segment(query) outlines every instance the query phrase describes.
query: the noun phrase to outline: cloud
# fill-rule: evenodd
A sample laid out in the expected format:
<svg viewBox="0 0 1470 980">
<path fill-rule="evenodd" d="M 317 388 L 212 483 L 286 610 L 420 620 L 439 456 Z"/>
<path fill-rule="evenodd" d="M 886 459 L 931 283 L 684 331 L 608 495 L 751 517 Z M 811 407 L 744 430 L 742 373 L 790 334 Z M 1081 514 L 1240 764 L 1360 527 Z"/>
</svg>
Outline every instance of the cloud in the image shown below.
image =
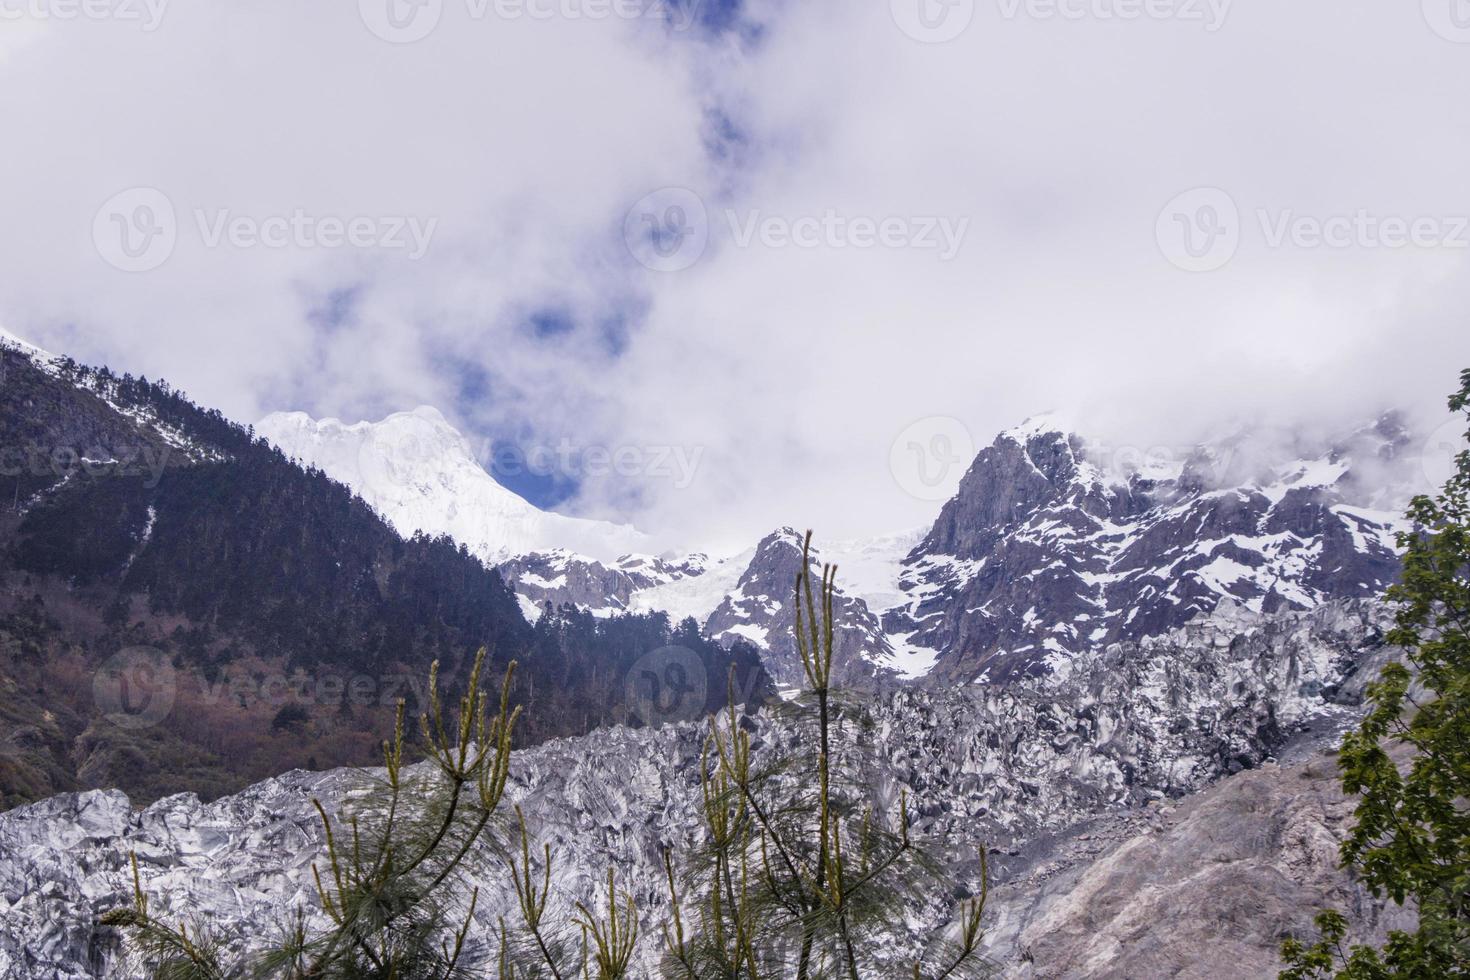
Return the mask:
<svg viewBox="0 0 1470 980">
<path fill-rule="evenodd" d="M 903 4 L 749 4 L 682 33 L 652 19 L 474 19 L 469 6 L 446 0 L 438 28 L 419 43 L 390 45 L 369 33 L 352 7 L 170 8 L 151 34 L 116 24 L 45 23 L 40 38 L 0 54 L 0 126 L 16 150 L 0 158 L 5 217 L 0 315 L 49 345 L 172 379 L 241 418 L 282 407 L 353 418 L 432 401 L 477 437 L 638 450 L 647 465 L 583 482 L 571 510 L 635 521 L 672 542 L 737 547 L 777 523 L 810 524 L 839 537 L 924 523 L 936 506 L 907 492 L 889 469 L 894 438 L 930 416 L 960 419 L 978 445 L 1036 410 L 1063 409 L 1091 436 L 1115 444 L 1177 444 L 1251 418 L 1331 429 L 1397 404 L 1430 418 L 1470 357 L 1465 248 L 1456 246 L 1455 220 L 1470 213 L 1462 172 L 1470 140 L 1462 103 L 1470 61 L 1410 4 L 1150 5 L 1170 16 L 1122 20 L 1109 2 L 975 4 L 969 26 L 946 44 L 922 43 L 899 28 Z M 206 249 L 189 223 L 196 207 L 245 215 L 417 216 L 438 222 L 423 260 L 385 249 Z M 163 189 L 181 218 L 179 245 L 159 269 L 127 275 L 101 262 L 90 238 L 97 206 L 133 185 Z M 1229 237 L 1209 239 L 1209 214 L 1164 209 L 1195 187 L 1224 192 Z M 652 459 L 673 448 L 699 460 L 691 483 L 655 472 Z M 1391 247 L 1393 224 L 1423 220 L 1433 247 Z M 1175 231 L 1222 248 L 1192 260 Z M 1312 244 L 1324 226 L 1347 245 Z"/>
<path fill-rule="evenodd" d="M 677 181 L 701 164 L 700 112 L 684 63 L 665 53 L 664 29 L 651 21 L 478 19 L 467 4 L 446 4 L 437 31 L 415 44 L 389 45 L 368 31 L 353 4 L 303 5 L 281 1 L 243 5 L 170 5 L 154 32 L 118 21 L 35 21 L 32 41 L 0 60 L 0 126 L 9 138 L 0 166 L 6 218 L 0 310 L 12 321 L 91 356 L 171 376 L 238 415 L 257 412 L 271 396 L 301 388 L 321 405 L 356 410 L 443 391 L 428 371 L 425 339 L 451 342 L 477 357 L 509 310 L 549 293 L 595 293 L 600 272 L 583 264 L 585 245 L 651 176 Z M 94 214 L 116 192 L 138 187 L 157 189 L 175 212 L 178 245 L 158 268 L 129 274 L 107 265 L 92 243 Z M 428 254 L 415 263 L 404 250 L 322 247 L 314 233 L 287 238 L 286 247 L 208 245 L 221 220 L 261 225 L 299 215 L 307 221 L 368 219 L 385 231 L 394 220 L 435 222 Z M 307 314 L 345 286 L 360 295 L 349 322 L 326 334 L 312 328 Z"/>
</svg>

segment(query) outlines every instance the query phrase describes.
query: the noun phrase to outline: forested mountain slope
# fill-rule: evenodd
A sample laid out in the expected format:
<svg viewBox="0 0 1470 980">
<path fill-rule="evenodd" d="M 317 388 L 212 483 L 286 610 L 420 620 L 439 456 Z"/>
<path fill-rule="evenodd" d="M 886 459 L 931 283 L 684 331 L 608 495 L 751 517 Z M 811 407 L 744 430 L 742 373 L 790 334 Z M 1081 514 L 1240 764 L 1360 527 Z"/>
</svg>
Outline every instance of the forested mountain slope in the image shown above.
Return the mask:
<svg viewBox="0 0 1470 980">
<path fill-rule="evenodd" d="M 496 672 L 518 658 L 517 695 L 529 708 L 518 733 L 528 743 L 614 721 L 655 722 L 722 704 L 728 667 L 734 663 L 756 698 L 766 682 L 752 650 L 722 648 L 658 615 L 599 620 L 569 608 L 530 625 L 496 571 L 447 538 L 401 537 L 349 490 L 316 470 L 302 469 L 252 433 L 162 384 L 97 370 L 13 344 L 0 349 L 0 686 L 0 808 L 70 789 L 118 786 L 143 801 L 186 788 L 211 797 L 292 766 L 326 767 L 372 761 L 400 696 L 417 713 L 430 661 L 438 659 L 446 687 L 460 681 L 475 650 L 484 645 Z"/>
</svg>

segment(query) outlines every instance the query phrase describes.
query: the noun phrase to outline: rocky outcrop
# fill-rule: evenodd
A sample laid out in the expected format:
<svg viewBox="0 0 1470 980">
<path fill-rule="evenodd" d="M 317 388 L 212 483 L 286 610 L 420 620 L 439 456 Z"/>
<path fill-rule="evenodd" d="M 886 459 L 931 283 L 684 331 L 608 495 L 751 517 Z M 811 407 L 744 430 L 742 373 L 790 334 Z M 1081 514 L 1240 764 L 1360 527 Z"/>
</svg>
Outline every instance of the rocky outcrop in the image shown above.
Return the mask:
<svg viewBox="0 0 1470 980">
<path fill-rule="evenodd" d="M 735 590 L 726 597 L 705 623 L 706 634 L 718 640 L 746 639 L 764 650 L 765 666 L 779 684 L 800 689 L 806 682 L 795 638 L 796 615 L 795 584 L 802 567 L 802 535 L 787 526 L 767 536 L 758 545 Z M 838 592 L 834 600 L 834 662 L 839 679 L 848 686 L 865 686 L 877 681 L 893 681 L 895 674 L 889 663 L 894 651 L 879 622 L 862 599 Z M 813 597 L 819 602 L 822 554 L 814 549 L 810 570 Z"/>
<path fill-rule="evenodd" d="M 497 567 L 505 581 L 521 598 L 529 619 L 534 620 L 547 604 L 556 609 L 567 603 L 603 616 L 632 611 L 632 599 L 635 593 L 704 575 L 708 558 L 700 553 L 673 559 L 641 555 L 628 555 L 608 564 L 565 550 L 531 553 L 501 562 Z"/>
<path fill-rule="evenodd" d="M 1027 867 L 993 892 L 987 949 L 1006 977 L 1058 980 L 1149 977 L 1200 980 L 1273 979 L 1281 969 L 1280 944 L 1287 935 L 1314 936 L 1313 915 L 1327 906 L 1345 912 L 1353 926 L 1349 941 L 1380 941 L 1389 928 L 1413 928 L 1413 911 L 1375 899 L 1340 867 L 1338 849 L 1349 825 L 1354 802 L 1342 794 L 1335 761 L 1329 754 L 1317 754 L 1292 766 L 1271 762 L 1225 779 L 1193 797 L 1090 821 L 1028 849 Z"/>
</svg>

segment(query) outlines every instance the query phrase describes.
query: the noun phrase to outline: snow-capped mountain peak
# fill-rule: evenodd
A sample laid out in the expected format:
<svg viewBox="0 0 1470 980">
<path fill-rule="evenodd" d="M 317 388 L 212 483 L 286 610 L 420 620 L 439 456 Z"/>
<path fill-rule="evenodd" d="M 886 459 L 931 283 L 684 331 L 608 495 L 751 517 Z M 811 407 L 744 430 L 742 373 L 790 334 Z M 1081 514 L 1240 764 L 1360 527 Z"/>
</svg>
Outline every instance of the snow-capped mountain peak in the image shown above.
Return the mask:
<svg viewBox="0 0 1470 980">
<path fill-rule="evenodd" d="M 1020 423 L 1001 432 L 998 438 L 1011 440 L 1023 446 L 1035 436 L 1047 434 L 1056 434 L 1068 439 L 1075 433 L 1076 427 L 1060 413 L 1053 410 L 1030 415 Z"/>
<path fill-rule="evenodd" d="M 480 464 L 469 441 L 436 409 L 423 406 L 372 422 L 345 423 L 335 418 L 317 420 L 301 412 L 276 412 L 258 422 L 255 430 L 287 455 L 349 486 L 401 533 L 447 534 L 491 564 L 528 552 L 565 549 L 607 562 L 627 553 L 649 550 L 648 538 L 631 526 L 571 517 L 541 510 L 498 483 Z"/>
<path fill-rule="evenodd" d="M 59 359 L 55 355 L 7 330 L 4 326 L 0 324 L 0 348 L 9 348 L 20 352 L 41 365 L 49 365 Z"/>
</svg>

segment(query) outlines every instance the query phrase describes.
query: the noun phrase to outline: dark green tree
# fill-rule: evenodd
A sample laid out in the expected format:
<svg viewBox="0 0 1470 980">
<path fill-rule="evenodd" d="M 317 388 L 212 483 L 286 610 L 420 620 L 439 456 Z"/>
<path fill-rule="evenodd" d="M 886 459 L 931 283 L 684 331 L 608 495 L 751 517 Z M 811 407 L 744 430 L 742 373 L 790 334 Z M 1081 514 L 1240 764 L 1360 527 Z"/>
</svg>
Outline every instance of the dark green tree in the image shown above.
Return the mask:
<svg viewBox="0 0 1470 980">
<path fill-rule="evenodd" d="M 1340 913 L 1328 909 L 1316 917 L 1321 936 L 1310 945 L 1291 938 L 1285 942 L 1283 980 L 1441 980 L 1470 977 L 1470 450 L 1456 456 L 1456 470 L 1437 497 L 1415 497 L 1407 513 L 1413 528 L 1398 539 L 1404 550 L 1402 580 L 1387 595 L 1400 605 L 1389 642 L 1404 649 L 1406 662 L 1389 664 L 1368 691 L 1369 712 L 1358 729 L 1345 736 L 1339 759 L 1345 792 L 1359 796 L 1353 829 L 1341 847 L 1342 861 L 1374 894 L 1417 907 L 1418 928 L 1391 932 L 1382 948 L 1361 944 L 1343 947 L 1348 923 Z M 1470 369 L 1449 402 L 1453 412 L 1470 412 Z"/>
</svg>

